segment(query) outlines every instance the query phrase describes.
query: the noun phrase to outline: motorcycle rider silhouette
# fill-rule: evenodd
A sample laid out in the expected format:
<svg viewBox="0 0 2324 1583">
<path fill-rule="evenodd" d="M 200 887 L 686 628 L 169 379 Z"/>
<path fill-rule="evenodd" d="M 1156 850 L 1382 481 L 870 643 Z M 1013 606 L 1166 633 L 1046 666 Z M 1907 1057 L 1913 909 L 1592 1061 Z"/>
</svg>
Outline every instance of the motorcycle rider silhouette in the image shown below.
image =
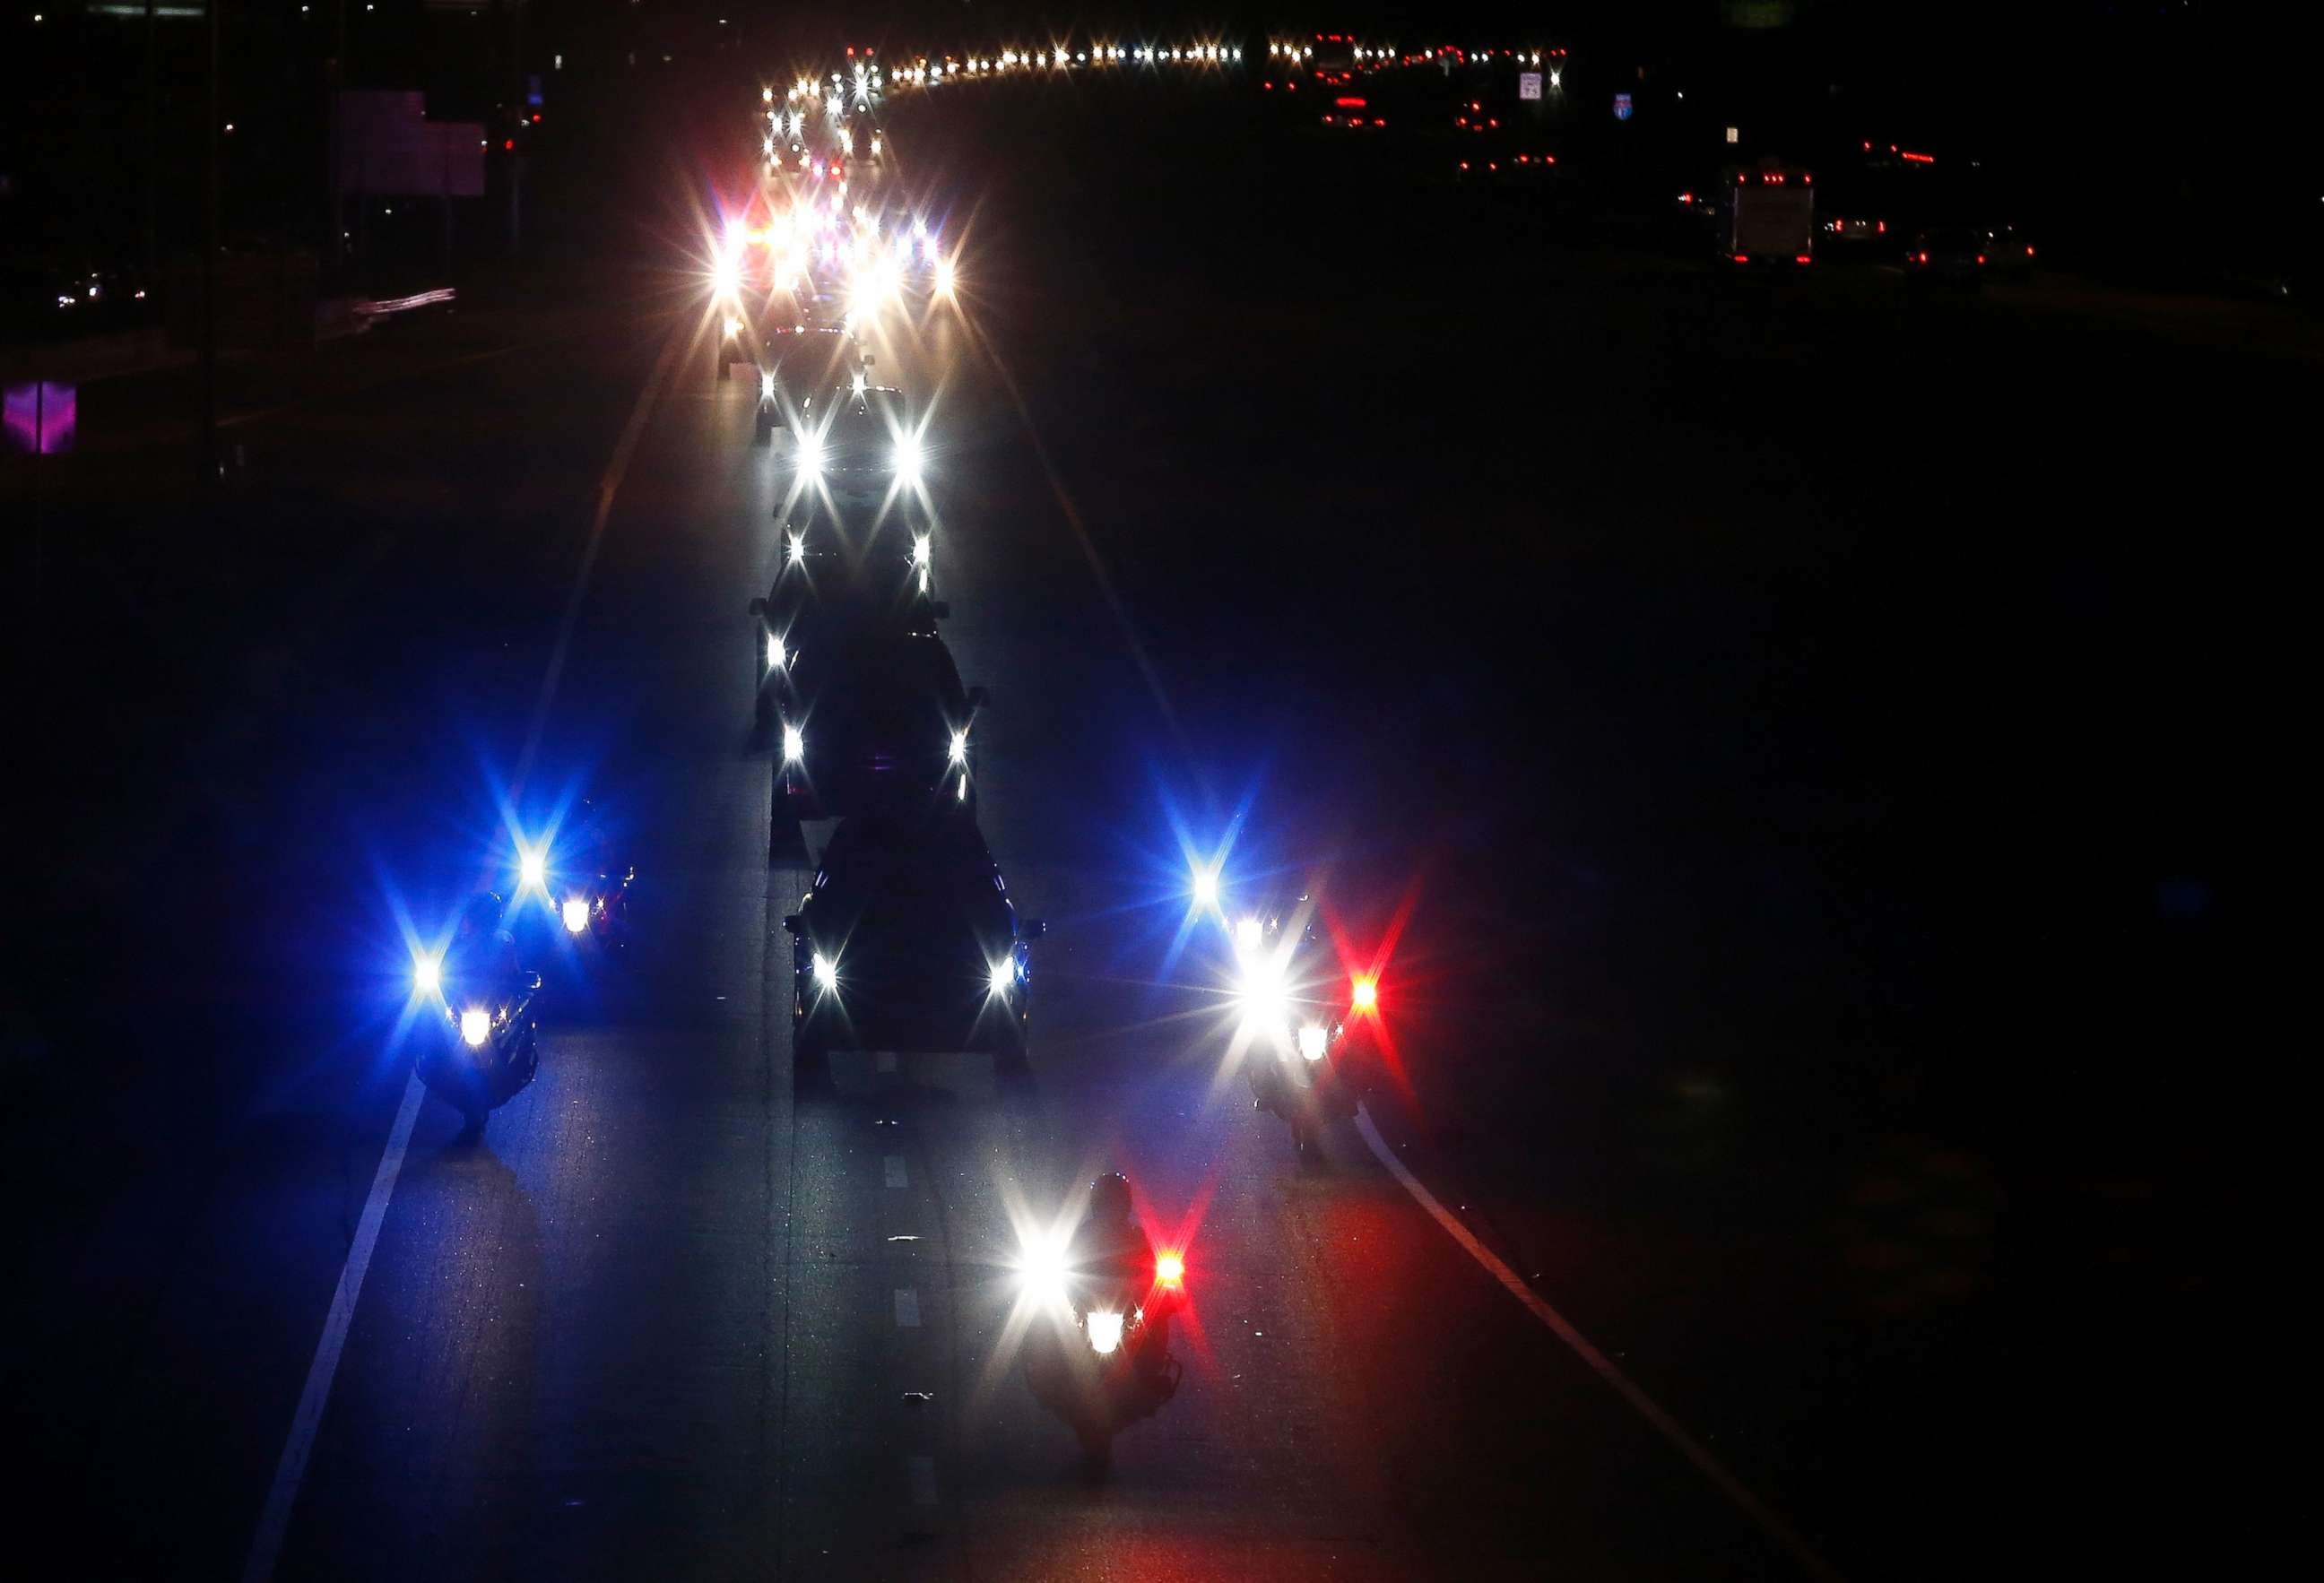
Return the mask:
<svg viewBox="0 0 2324 1583">
<path fill-rule="evenodd" d="M 1092 1182 L 1087 1212 L 1063 1250 L 1053 1275 L 1059 1304 L 1028 1339 L 1023 1358 L 1024 1376 L 1037 1400 L 1072 1425 L 1090 1462 L 1102 1468 L 1109 1455 L 1111 1436 L 1129 1422 L 1150 1415 L 1175 1394 L 1182 1367 L 1167 1352 L 1169 1313 L 1178 1298 L 1182 1269 L 1175 1256 L 1163 1264 L 1136 1218 L 1129 1183 L 1120 1173 L 1108 1173 Z"/>
<path fill-rule="evenodd" d="M 503 901 L 497 894 L 483 891 L 464 907 L 454 937 L 438 967 L 438 987 L 446 1020 L 442 1038 L 423 1044 L 418 1060 L 418 1074 L 430 1090 L 461 1110 L 471 1133 L 480 1129 L 488 1112 L 527 1086 L 538 1069 L 538 1054 L 530 1005 L 540 980 L 517 968 L 517 947 Z"/>
</svg>

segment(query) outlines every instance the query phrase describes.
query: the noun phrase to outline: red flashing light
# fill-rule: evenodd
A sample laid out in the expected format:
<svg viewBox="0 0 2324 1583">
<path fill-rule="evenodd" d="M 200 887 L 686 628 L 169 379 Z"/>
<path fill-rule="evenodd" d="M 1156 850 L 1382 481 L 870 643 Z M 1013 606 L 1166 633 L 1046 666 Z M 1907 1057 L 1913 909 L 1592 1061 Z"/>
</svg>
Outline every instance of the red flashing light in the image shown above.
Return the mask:
<svg viewBox="0 0 2324 1583">
<path fill-rule="evenodd" d="M 1683 205 L 1691 205 L 1693 196 L 1690 193 L 1683 193 L 1678 196 L 1678 201 Z"/>
<path fill-rule="evenodd" d="M 856 50 L 853 45 L 846 48 L 846 55 L 850 58 L 855 57 Z"/>
<path fill-rule="evenodd" d="M 1335 98 L 1334 103 L 1337 106 L 1345 108 L 1364 107 L 1369 104 L 1366 98 L 1360 97 L 1347 96 Z"/>
<path fill-rule="evenodd" d="M 1351 982 L 1351 1007 L 1359 1014 L 1376 1012 L 1379 995 L 1377 979 L 1369 976 L 1357 976 Z"/>
<path fill-rule="evenodd" d="M 1976 262 L 1979 265 L 1983 265 L 1987 263 L 1987 255 L 1980 254 L 1977 256 Z"/>
<path fill-rule="evenodd" d="M 513 139 L 508 139 L 503 142 L 504 152 L 512 152 L 514 147 Z"/>
<path fill-rule="evenodd" d="M 1806 254 L 1795 256 L 1795 262 L 1803 265 L 1812 263 L 1812 255 Z"/>
<path fill-rule="evenodd" d="M 1176 1287 L 1182 1284 L 1185 1274 L 1183 1255 L 1174 1251 L 1164 1251 L 1157 1255 L 1156 1265 L 1156 1278 L 1158 1284 L 1169 1287 Z"/>
<path fill-rule="evenodd" d="M 1374 118 L 1373 124 L 1378 127 L 1384 127 L 1387 124 L 1384 118 Z"/>
<path fill-rule="evenodd" d="M 1733 262 L 1739 264 L 1748 264 L 1749 261 L 1749 254 L 1733 254 Z"/>
<path fill-rule="evenodd" d="M 1876 221 L 1876 232 L 1878 234 L 1885 234 L 1886 227 L 1885 221 Z"/>
<path fill-rule="evenodd" d="M 530 118 L 532 124 L 540 124 L 542 118 L 540 113 L 533 113 Z"/>
<path fill-rule="evenodd" d="M 1903 153 L 1900 157 L 1908 161 L 1927 164 L 1934 164 L 1934 158 L 1932 154 L 1909 152 Z"/>
</svg>

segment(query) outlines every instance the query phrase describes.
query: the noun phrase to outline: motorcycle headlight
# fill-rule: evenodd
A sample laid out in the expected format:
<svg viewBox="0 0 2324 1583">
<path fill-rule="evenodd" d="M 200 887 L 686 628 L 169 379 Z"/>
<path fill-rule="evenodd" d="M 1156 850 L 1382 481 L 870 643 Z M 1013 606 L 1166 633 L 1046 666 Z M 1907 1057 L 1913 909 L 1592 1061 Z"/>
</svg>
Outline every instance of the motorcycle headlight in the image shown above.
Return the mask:
<svg viewBox="0 0 2324 1583">
<path fill-rule="evenodd" d="M 588 925 L 591 908 L 587 899 L 580 896 L 572 896 L 564 900 L 561 910 L 561 920 L 567 932 L 577 935 L 584 932 Z"/>
<path fill-rule="evenodd" d="M 1012 959 L 1004 958 L 994 961 L 991 965 L 989 978 L 990 993 L 995 998 L 1002 998 L 1008 995 L 1016 981 L 1015 967 Z"/>
<path fill-rule="evenodd" d="M 1049 1238 L 1029 1235 L 1023 1239 L 1015 1268 L 1019 1290 L 1026 1298 L 1046 1306 L 1059 1306 L 1065 1302 L 1068 1272 L 1063 1245 Z"/>
<path fill-rule="evenodd" d="M 767 636 L 765 652 L 767 667 L 770 669 L 779 670 L 785 669 L 788 658 L 783 641 L 771 633 Z"/>
<path fill-rule="evenodd" d="M 1124 1316 L 1117 1311 L 1093 1311 L 1086 1318 L 1086 1332 L 1093 1350 L 1102 1356 L 1112 1354 L 1120 1345 L 1124 1325 Z"/>
<path fill-rule="evenodd" d="M 1244 1026 L 1254 1032 L 1267 1032 L 1271 1038 L 1279 1039 L 1289 1014 L 1289 992 L 1273 962 L 1255 961 L 1246 964 L 1239 980 L 1238 994 Z"/>
<path fill-rule="evenodd" d="M 486 1011 L 479 1008 L 468 1008 L 460 1014 L 459 1031 L 464 1043 L 473 1048 L 480 1048 L 488 1041 L 492 1026 L 492 1018 Z"/>
<path fill-rule="evenodd" d="M 895 453 L 895 470 L 899 479 L 908 483 L 918 483 L 921 463 L 919 442 L 916 437 L 907 436 L 898 442 Z"/>
<path fill-rule="evenodd" d="M 760 387 L 760 399 L 764 403 L 772 403 L 776 398 L 776 383 L 774 375 L 770 372 L 762 372 L 761 375 Z"/>
<path fill-rule="evenodd" d="M 1299 1053 L 1308 1062 L 1321 1061 L 1327 1054 L 1330 1043 L 1328 1030 L 1319 1026 L 1306 1023 L 1299 1027 L 1296 1037 Z"/>
<path fill-rule="evenodd" d="M 948 748 L 948 762 L 956 765 L 965 764 L 969 734 L 964 730 L 955 730 L 951 734 Z"/>
<path fill-rule="evenodd" d="M 824 464 L 823 448 L 819 437 L 802 435 L 797 442 L 795 459 L 797 469 L 804 476 L 811 479 L 820 476 Z"/>
<path fill-rule="evenodd" d="M 795 726 L 786 725 L 783 733 L 783 754 L 786 762 L 801 762 L 804 757 L 804 734 Z"/>
<path fill-rule="evenodd" d="M 413 971 L 413 984 L 415 992 L 421 995 L 431 995 L 438 993 L 441 988 L 441 962 L 439 958 L 430 955 L 415 957 Z"/>
<path fill-rule="evenodd" d="M 818 952 L 813 954 L 811 961 L 812 976 L 816 985 L 825 992 L 835 990 L 838 981 L 835 961 Z"/>
</svg>

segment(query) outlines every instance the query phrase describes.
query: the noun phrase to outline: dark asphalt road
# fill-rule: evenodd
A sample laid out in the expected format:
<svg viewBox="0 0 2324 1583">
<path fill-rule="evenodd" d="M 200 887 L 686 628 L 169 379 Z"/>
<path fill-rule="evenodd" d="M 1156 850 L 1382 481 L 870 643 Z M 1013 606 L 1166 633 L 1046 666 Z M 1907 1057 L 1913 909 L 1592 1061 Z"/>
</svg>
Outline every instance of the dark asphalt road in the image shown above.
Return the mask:
<svg viewBox="0 0 2324 1583">
<path fill-rule="evenodd" d="M 1090 1568 L 1197 1577 L 1255 1563 L 1286 1574 L 1406 1576 L 1440 1565 L 1534 1575 L 1548 1558 L 1596 1576 L 1766 1572 L 1766 1548 L 1671 1450 L 1427 1219 L 1350 1132 L 1324 1170 L 1298 1171 L 1281 1126 L 1214 1078 L 1225 1043 L 1202 993 L 1157 990 L 1152 918 L 1123 908 L 1155 876 L 1093 859 L 1054 833 L 1139 816 L 1095 803 L 1076 766 L 1091 750 L 1037 695 L 1053 675 L 1137 712 L 1143 687 L 994 382 L 939 318 L 906 377 L 982 436 L 943 458 L 938 565 L 963 673 L 996 694 L 982 746 L 982 823 L 1023 907 L 1052 924 L 1038 961 L 1033 1096 L 1002 1095 L 982 1058 L 839 1056 L 835 1097 L 794 1100 L 788 1078 L 787 942 L 776 926 L 812 873 L 797 857 L 770 864 L 770 759 L 749 735 L 743 600 L 772 578 L 782 467 L 747 445 L 749 385 L 713 385 L 700 356 L 650 365 L 643 430 L 620 479 L 544 740 L 599 735 L 610 698 L 651 719 L 621 792 L 636 807 L 644 945 L 600 1021 L 549 1013 L 541 1080 L 468 1148 L 441 1106 L 425 1108 L 374 1260 L 282 1560 L 285 1576 L 742 1574 L 779 1560 L 805 1574 L 1019 1575 Z M 1167 1225 L 1199 1211 L 1187 1387 L 1156 1420 L 1128 1431 L 1104 1489 L 1074 1476 L 1072 1439 L 1024 1393 L 1005 1347 L 1011 1201 L 1052 1215 L 1096 1169 L 1127 1170 Z M 618 390 L 600 347 L 560 347 L 410 391 L 456 429 L 535 390 Z M 327 1179 L 278 1183 L 285 1204 L 346 1190 L 343 1160 Z M 269 1373 L 283 1423 L 298 1376 L 288 1350 Z"/>
<path fill-rule="evenodd" d="M 2256 1236 L 2227 1124 L 2249 1055 L 2211 1014 L 2250 914 L 2249 742 L 2222 696 L 2267 650 L 2238 615 L 2258 529 L 2203 515 L 2222 478 L 2290 483 L 2309 344 L 2227 314 L 2167 319 L 2055 277 L 1975 300 L 1904 299 L 1892 278 L 1833 271 L 1809 292 L 1721 281 L 1691 262 L 1576 250 L 1536 213 L 1448 197 L 1286 219 L 1271 193 L 1367 194 L 1262 123 L 1126 124 L 1113 166 L 1076 157 L 1091 102 L 1056 98 L 895 123 L 962 235 L 967 322 L 932 313 L 881 364 L 936 404 L 936 564 L 963 678 L 982 686 L 980 822 L 1024 912 L 1039 917 L 1029 1091 L 1001 1089 L 982 1057 L 840 1055 L 833 1091 L 793 1091 L 781 929 L 830 828 L 770 824 L 771 758 L 752 724 L 744 605 L 774 569 L 781 467 L 749 443 L 749 383 L 711 381 L 690 284 L 622 275 L 586 334 L 554 302 L 376 347 L 244 420 L 258 608 L 278 584 L 293 728 L 258 794 L 217 792 L 238 857 L 188 889 L 233 886 L 226 1035 L 189 1008 L 176 1063 L 110 1153 L 59 1121 L 14 1165 L 60 1204 L 28 1245 L 17 1389 L 69 1447 L 57 1498 L 89 1502 L 89 1570 L 217 1577 L 241 1569 L 407 1082 L 397 908 L 427 924 L 484 871 L 507 795 L 524 822 L 573 795 L 609 801 L 641 872 L 633 962 L 550 965 L 540 1079 L 470 1145 L 436 1101 L 419 1109 L 283 1535 L 278 1576 L 1792 1576 L 1803 1564 L 1434 1221 L 1348 1127 L 1308 1169 L 1219 1065 L 1227 1043 L 1181 925 L 1179 836 L 1207 843 L 1248 808 L 1243 863 L 1331 862 L 1359 943 L 1416 897 L 1388 1004 L 1416 1094 L 1379 1126 L 1456 1215 L 1846 1574 L 1953 1576 L 1982 1556 L 2209 1552 L 2209 1511 L 2253 1459 L 2189 1457 L 2233 1417 L 2196 1379 L 2148 1371 Z M 1185 1385 L 1093 1485 L 1010 1366 L 1011 1208 L 1048 1216 L 1097 1169 L 1128 1171 L 1161 1226 L 1190 1228 Z M 2091 1540 L 2093 1515 L 2169 1495 L 2189 1521 Z M 2186 1095 L 2155 1060 L 2200 1047 L 2217 1082 Z"/>
</svg>

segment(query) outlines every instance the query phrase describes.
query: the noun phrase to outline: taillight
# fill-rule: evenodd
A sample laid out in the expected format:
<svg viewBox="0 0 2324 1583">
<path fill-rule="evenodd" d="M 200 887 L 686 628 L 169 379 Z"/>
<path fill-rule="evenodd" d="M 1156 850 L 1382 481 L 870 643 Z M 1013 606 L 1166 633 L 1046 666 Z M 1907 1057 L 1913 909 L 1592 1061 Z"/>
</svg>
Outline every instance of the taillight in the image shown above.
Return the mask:
<svg viewBox="0 0 2324 1583">
<path fill-rule="evenodd" d="M 1733 262 L 1738 264 L 1747 264 L 1749 261 L 1749 255 L 1740 253 L 1733 255 Z"/>
<path fill-rule="evenodd" d="M 1803 254 L 1795 256 L 1795 262 L 1804 265 L 1812 262 L 1812 255 Z"/>
</svg>

